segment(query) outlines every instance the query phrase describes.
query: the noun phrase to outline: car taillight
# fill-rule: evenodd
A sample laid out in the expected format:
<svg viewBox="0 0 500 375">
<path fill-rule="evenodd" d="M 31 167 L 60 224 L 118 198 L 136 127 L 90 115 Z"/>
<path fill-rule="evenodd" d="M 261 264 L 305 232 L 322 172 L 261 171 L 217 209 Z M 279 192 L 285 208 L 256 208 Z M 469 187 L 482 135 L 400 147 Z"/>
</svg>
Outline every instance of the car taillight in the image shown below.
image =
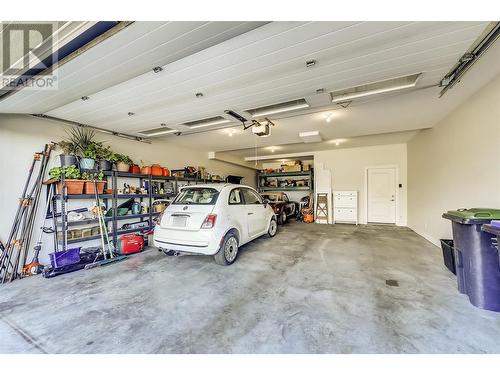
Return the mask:
<svg viewBox="0 0 500 375">
<path fill-rule="evenodd" d="M 216 222 L 217 215 L 215 214 L 208 214 L 201 226 L 201 229 L 209 229 L 213 228 Z"/>
</svg>

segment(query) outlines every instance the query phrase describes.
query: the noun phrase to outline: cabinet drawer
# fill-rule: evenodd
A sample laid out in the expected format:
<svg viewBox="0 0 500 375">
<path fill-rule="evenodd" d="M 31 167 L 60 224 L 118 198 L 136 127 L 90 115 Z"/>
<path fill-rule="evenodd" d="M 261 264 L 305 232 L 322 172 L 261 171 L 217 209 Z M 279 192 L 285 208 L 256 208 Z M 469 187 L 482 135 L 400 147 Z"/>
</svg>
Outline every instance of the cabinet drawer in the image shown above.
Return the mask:
<svg viewBox="0 0 500 375">
<path fill-rule="evenodd" d="M 337 221 L 356 221 L 357 219 L 357 211 L 356 209 L 344 208 L 338 208 L 334 210 L 334 219 Z"/>
<path fill-rule="evenodd" d="M 334 205 L 335 207 L 344 208 L 356 208 L 357 206 L 357 197 L 355 196 L 349 195 L 343 196 L 345 195 L 338 195 L 340 196 L 335 196 L 334 201 Z"/>
</svg>

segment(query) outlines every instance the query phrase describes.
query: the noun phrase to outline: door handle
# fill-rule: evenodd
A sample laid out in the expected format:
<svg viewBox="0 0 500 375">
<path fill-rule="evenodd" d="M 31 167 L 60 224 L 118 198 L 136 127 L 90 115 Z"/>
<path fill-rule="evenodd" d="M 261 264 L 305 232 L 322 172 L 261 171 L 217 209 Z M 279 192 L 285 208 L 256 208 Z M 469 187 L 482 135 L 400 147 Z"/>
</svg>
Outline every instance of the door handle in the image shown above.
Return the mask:
<svg viewBox="0 0 500 375">
<path fill-rule="evenodd" d="M 248 215 L 253 215 L 253 213 L 248 213 Z"/>
</svg>

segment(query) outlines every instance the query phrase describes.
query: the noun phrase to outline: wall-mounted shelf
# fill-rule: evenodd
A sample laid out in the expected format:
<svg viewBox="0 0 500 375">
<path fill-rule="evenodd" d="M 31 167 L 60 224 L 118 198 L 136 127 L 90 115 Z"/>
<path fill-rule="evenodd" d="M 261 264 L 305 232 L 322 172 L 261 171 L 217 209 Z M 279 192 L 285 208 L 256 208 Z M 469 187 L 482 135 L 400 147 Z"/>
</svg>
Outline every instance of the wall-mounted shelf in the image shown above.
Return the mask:
<svg viewBox="0 0 500 375">
<path fill-rule="evenodd" d="M 273 191 L 308 191 L 313 190 L 313 175 L 312 171 L 298 171 L 294 172 L 265 173 L 258 173 L 258 192 Z M 304 180 L 304 186 L 269 186 L 268 179 L 276 180 L 276 184 L 279 185 L 279 181 L 290 180 L 294 181 L 299 180 Z"/>
</svg>

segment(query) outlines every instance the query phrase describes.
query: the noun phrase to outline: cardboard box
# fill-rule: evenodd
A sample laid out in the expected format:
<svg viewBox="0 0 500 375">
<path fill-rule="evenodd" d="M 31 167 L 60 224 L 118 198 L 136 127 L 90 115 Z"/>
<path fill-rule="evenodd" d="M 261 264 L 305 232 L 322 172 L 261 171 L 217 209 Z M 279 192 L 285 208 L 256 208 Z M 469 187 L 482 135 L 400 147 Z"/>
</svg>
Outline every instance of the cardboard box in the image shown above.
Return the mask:
<svg viewBox="0 0 500 375">
<path fill-rule="evenodd" d="M 286 172 L 300 172 L 302 170 L 302 166 L 300 165 L 296 165 L 290 166 L 287 165 L 283 166 L 283 171 Z"/>
</svg>

